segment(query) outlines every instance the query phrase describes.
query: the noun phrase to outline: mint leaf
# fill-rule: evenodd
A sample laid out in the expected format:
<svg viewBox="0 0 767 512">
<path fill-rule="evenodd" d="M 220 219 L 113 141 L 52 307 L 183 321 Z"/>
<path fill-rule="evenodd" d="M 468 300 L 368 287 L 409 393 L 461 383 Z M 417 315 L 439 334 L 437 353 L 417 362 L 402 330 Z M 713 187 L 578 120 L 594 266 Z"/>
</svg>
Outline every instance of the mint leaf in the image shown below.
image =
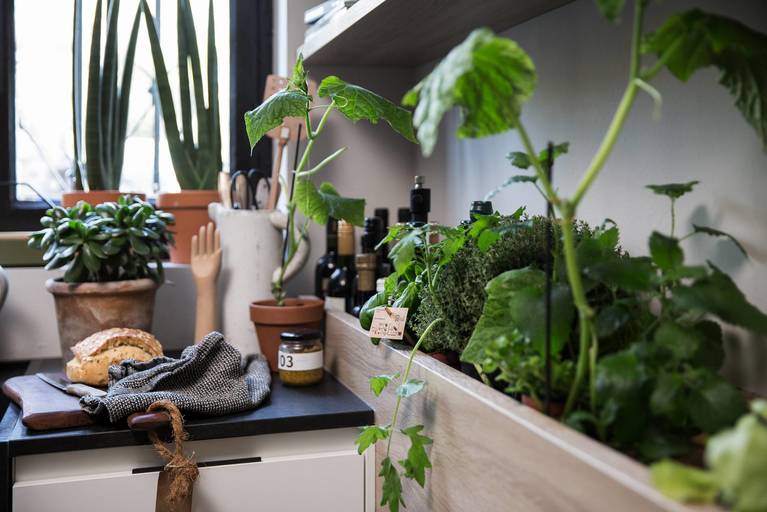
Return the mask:
<svg viewBox="0 0 767 512">
<path fill-rule="evenodd" d="M 419 228 L 415 228 L 401 237 L 391 249 L 389 253 L 389 257 L 392 262 L 397 273 L 400 274 L 405 270 L 414 259 L 416 252 L 416 248 L 422 246 L 422 239 L 423 231 Z"/>
<path fill-rule="evenodd" d="M 674 200 L 679 198 L 685 194 L 693 191 L 694 186 L 700 183 L 699 181 L 692 181 L 685 183 L 674 183 L 658 185 L 646 185 L 646 187 L 658 195 L 664 195 Z"/>
<path fill-rule="evenodd" d="M 741 392 L 721 377 L 710 370 L 699 370 L 703 382 L 696 383 L 687 401 L 688 412 L 695 425 L 706 433 L 715 433 L 734 424 L 741 415 L 747 412 L 746 403 Z"/>
<path fill-rule="evenodd" d="M 653 232 L 649 240 L 650 255 L 657 266 L 664 270 L 671 270 L 680 267 L 684 261 L 684 253 L 679 245 L 679 241 L 675 238 L 667 236 L 657 232 Z"/>
<path fill-rule="evenodd" d="M 377 396 L 381 396 L 380 395 L 390 382 L 390 381 L 399 377 L 399 373 L 391 375 L 380 375 L 369 378 L 369 383 L 371 391 Z"/>
<path fill-rule="evenodd" d="M 361 431 L 356 441 L 358 448 L 358 453 L 362 455 L 366 449 L 380 440 L 384 440 L 388 438 L 389 434 L 389 429 L 385 427 L 382 427 L 375 425 L 362 427 Z"/>
<path fill-rule="evenodd" d="M 433 467 L 424 446 L 433 443 L 432 439 L 420 433 L 424 427 L 423 425 L 418 425 L 400 430 L 410 439 L 411 445 L 408 451 L 406 459 L 399 461 L 402 466 L 405 470 L 405 477 L 413 479 L 423 488 L 425 484 L 425 469 Z"/>
<path fill-rule="evenodd" d="M 425 385 L 425 381 L 418 379 L 409 379 L 404 383 L 397 387 L 397 395 L 404 398 L 407 398 L 419 392 L 423 389 Z"/>
<path fill-rule="evenodd" d="M 601 14 L 607 19 L 612 22 L 616 22 L 619 16 L 622 12 L 625 6 L 625 0 L 596 0 L 597 7 Z"/>
<path fill-rule="evenodd" d="M 731 278 L 711 264 L 712 272 L 710 276 L 697 280 L 689 286 L 675 286 L 672 291 L 672 300 L 675 307 L 685 310 L 695 310 L 713 314 L 728 323 L 749 329 L 761 334 L 767 334 L 767 315 L 750 303 L 734 283 Z"/>
<path fill-rule="evenodd" d="M 728 238 L 741 252 L 745 257 L 749 257 L 745 249 L 738 240 L 731 235 L 725 232 L 712 228 L 704 226 L 693 224 L 694 233 L 700 233 L 705 234 L 711 236 Z"/>
<path fill-rule="evenodd" d="M 323 182 L 319 188 L 319 194 L 326 206 L 329 216 L 337 219 L 341 219 L 351 223 L 357 226 L 362 226 L 364 222 L 365 199 L 348 198 L 340 196 L 332 184 L 328 182 Z"/>
<path fill-rule="evenodd" d="M 321 83 L 318 90 L 319 97 L 331 97 L 336 103 L 336 109 L 353 123 L 364 118 L 373 124 L 377 124 L 383 118 L 395 131 L 411 142 L 417 142 L 413 129 L 411 112 L 370 91 L 359 86 L 350 84 L 335 76 L 328 76 Z"/>
<path fill-rule="evenodd" d="M 649 34 L 642 48 L 642 53 L 652 53 L 664 60 L 666 68 L 679 80 L 686 81 L 699 69 L 714 65 L 720 72 L 720 84 L 726 87 L 735 98 L 736 106 L 756 131 L 763 144 L 767 146 L 767 118 L 764 114 L 767 109 L 767 36 L 751 29 L 738 21 L 694 9 L 671 17 L 654 34 Z"/>
<path fill-rule="evenodd" d="M 510 160 L 511 165 L 525 170 L 533 165 L 531 160 L 526 152 L 520 152 L 516 151 L 508 154 L 506 158 Z M 554 145 L 552 148 L 552 154 L 554 161 L 563 154 L 569 153 L 569 142 L 564 142 Z M 538 153 L 538 160 L 544 168 L 548 166 L 548 149 L 544 149 Z"/>
<path fill-rule="evenodd" d="M 329 215 L 329 211 L 328 206 L 322 195 L 311 180 L 304 178 L 297 178 L 294 185 L 294 200 L 298 209 L 304 216 L 321 225 L 327 224 Z"/>
<path fill-rule="evenodd" d="M 383 478 L 382 491 L 382 498 L 380 504 L 382 507 L 388 503 L 390 512 L 398 512 L 400 505 L 405 506 L 402 496 L 402 487 L 399 473 L 389 457 L 386 457 L 381 464 L 381 470 L 378 475 Z"/>
<path fill-rule="evenodd" d="M 304 91 L 283 89 L 267 99 L 255 109 L 245 113 L 244 118 L 251 151 L 257 143 L 266 133 L 282 124 L 284 119 L 290 117 L 303 117 L 308 111 L 310 98 Z"/>
<path fill-rule="evenodd" d="M 461 138 L 478 138 L 507 131 L 515 126 L 523 104 L 531 98 L 536 82 L 536 74 L 534 64 L 527 54 L 514 42 L 509 39 L 498 37 L 489 29 L 483 28 L 473 31 L 464 42 L 457 46 L 418 84 L 404 96 L 403 104 L 416 107 L 414 114 L 414 123 L 424 156 L 431 155 L 438 137 L 438 127 L 444 115 L 455 106 L 460 106 L 463 116 L 456 135 Z"/>
<path fill-rule="evenodd" d="M 659 491 L 670 498 L 681 501 L 688 502 L 713 503 L 719 492 L 716 474 L 712 472 L 686 466 L 671 460 L 664 460 L 651 466 L 650 473 L 652 481 Z"/>
</svg>

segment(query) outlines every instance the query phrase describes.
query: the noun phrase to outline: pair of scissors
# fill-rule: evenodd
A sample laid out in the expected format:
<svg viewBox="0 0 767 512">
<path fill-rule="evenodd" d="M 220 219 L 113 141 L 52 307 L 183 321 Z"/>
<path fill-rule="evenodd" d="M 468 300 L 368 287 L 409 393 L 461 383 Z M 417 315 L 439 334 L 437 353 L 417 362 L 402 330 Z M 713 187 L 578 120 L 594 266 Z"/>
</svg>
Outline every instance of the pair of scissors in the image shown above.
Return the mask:
<svg viewBox="0 0 767 512">
<path fill-rule="evenodd" d="M 238 170 L 231 175 L 229 192 L 232 208 L 237 209 L 261 209 L 265 208 L 268 202 L 271 187 L 268 176 L 258 169 L 251 169 L 247 171 Z"/>
</svg>

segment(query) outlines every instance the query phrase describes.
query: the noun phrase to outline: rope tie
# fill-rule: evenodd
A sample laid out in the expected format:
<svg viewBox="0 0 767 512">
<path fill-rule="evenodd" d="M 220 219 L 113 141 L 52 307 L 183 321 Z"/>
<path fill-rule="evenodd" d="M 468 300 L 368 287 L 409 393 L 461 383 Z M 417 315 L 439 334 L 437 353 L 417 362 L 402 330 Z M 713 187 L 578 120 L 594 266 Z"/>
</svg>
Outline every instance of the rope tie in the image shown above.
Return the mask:
<svg viewBox="0 0 767 512">
<path fill-rule="evenodd" d="M 168 501 L 173 504 L 183 500 L 191 493 L 194 482 L 200 473 L 192 457 L 185 457 L 183 450 L 183 442 L 188 439 L 188 434 L 184 431 L 182 414 L 174 403 L 168 400 L 160 400 L 150 405 L 146 412 L 166 411 L 170 415 L 173 435 L 174 451 L 168 449 L 155 431 L 149 431 L 148 436 L 159 455 L 167 462 L 164 468 L 169 474 L 171 481 L 169 488 Z"/>
</svg>

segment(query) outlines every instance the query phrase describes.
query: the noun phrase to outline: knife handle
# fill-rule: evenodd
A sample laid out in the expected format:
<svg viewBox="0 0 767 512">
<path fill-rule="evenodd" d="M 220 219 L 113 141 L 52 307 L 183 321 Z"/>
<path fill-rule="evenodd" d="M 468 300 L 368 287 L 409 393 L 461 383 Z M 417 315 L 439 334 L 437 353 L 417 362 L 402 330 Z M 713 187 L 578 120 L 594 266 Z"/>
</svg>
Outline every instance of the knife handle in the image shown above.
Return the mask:
<svg viewBox="0 0 767 512">
<path fill-rule="evenodd" d="M 102 390 L 83 384 L 78 383 L 69 384 L 66 388 L 66 392 L 71 395 L 78 396 L 78 397 L 89 396 L 102 397 L 106 395 L 106 392 Z"/>
</svg>

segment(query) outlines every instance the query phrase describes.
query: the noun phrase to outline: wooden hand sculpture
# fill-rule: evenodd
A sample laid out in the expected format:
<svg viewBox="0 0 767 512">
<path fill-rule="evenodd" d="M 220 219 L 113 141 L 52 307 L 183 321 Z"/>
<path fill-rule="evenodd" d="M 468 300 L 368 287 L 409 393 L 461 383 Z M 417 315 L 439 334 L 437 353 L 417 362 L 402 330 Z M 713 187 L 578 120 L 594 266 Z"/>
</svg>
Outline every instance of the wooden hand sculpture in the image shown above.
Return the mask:
<svg viewBox="0 0 767 512">
<path fill-rule="evenodd" d="M 217 329 L 217 311 L 216 282 L 221 266 L 220 234 L 212 222 L 205 226 L 201 226 L 198 235 L 193 236 L 191 246 L 191 268 L 197 289 L 196 312 L 195 339 L 198 344 L 205 335 Z"/>
</svg>

